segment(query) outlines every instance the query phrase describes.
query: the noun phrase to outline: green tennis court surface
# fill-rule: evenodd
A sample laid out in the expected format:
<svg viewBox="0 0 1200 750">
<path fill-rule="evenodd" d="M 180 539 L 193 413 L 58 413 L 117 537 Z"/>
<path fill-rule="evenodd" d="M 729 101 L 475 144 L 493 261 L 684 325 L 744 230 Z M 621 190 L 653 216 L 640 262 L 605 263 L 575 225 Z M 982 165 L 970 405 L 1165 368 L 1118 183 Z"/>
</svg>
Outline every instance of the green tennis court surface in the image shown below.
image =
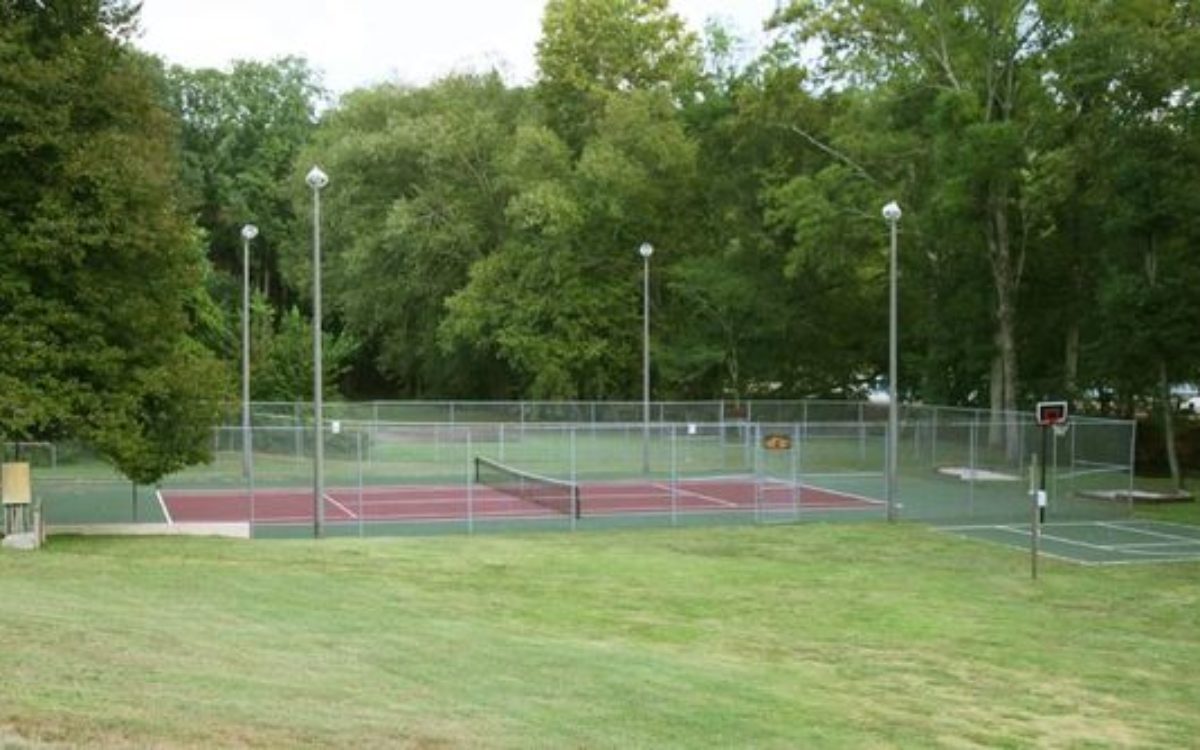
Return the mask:
<svg viewBox="0 0 1200 750">
<path fill-rule="evenodd" d="M 1200 561 L 1200 526 L 1140 519 L 1113 521 L 1092 521 L 1049 523 L 1042 527 L 1040 551 L 1044 556 L 1087 565 L 1116 565 Z M 1029 551 L 1031 544 L 1029 524 L 991 524 L 940 527 L 942 531 L 973 539 L 999 543 Z"/>
</svg>

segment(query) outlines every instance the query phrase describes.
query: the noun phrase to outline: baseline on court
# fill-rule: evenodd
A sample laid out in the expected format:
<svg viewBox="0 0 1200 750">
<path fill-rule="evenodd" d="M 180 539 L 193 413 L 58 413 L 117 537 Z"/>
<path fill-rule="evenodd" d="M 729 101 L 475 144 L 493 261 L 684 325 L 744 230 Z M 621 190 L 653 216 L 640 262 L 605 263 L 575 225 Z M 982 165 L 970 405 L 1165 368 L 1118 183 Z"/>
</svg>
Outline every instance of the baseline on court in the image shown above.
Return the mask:
<svg viewBox="0 0 1200 750">
<path fill-rule="evenodd" d="M 1200 561 L 1200 526 L 1145 519 L 1048 523 L 1042 526 L 1040 554 L 1048 557 L 1085 565 L 1116 565 L 1188 562 Z M 1026 524 L 985 524 L 937 527 L 940 531 L 967 538 L 1002 544 L 1027 552 L 1030 546 L 1030 526 Z"/>
</svg>

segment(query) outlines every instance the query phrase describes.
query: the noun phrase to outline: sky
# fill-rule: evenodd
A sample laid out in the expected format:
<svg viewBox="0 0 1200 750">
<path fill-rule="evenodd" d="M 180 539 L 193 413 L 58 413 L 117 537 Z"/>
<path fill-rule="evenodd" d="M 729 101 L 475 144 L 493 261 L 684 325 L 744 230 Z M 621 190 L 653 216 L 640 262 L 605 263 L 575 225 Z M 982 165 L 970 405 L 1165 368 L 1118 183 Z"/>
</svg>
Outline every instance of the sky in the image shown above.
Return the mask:
<svg viewBox="0 0 1200 750">
<path fill-rule="evenodd" d="M 219 0 L 144 0 L 138 47 L 190 68 L 224 68 L 235 59 L 268 60 L 288 54 L 304 57 L 323 74 L 325 86 L 338 95 L 357 87 L 388 81 L 421 85 L 453 71 L 500 69 L 512 83 L 530 83 L 535 71 L 534 57 L 545 0 Z M 776 7 L 777 0 L 672 0 L 672 8 L 699 32 L 708 18 L 715 16 L 737 32 L 753 50 L 766 40 L 761 25 Z"/>
</svg>

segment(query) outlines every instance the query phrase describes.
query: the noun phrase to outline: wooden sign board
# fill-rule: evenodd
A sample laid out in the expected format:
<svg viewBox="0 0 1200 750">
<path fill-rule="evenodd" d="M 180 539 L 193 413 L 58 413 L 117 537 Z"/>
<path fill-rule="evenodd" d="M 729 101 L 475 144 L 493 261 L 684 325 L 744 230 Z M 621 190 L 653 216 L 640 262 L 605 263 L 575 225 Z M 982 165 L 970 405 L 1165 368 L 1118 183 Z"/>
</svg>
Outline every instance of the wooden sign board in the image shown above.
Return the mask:
<svg viewBox="0 0 1200 750">
<path fill-rule="evenodd" d="M 27 505 L 31 503 L 32 499 L 30 476 L 30 464 L 23 462 L 13 462 L 11 463 L 4 463 L 0 470 L 0 493 L 3 505 Z"/>
</svg>

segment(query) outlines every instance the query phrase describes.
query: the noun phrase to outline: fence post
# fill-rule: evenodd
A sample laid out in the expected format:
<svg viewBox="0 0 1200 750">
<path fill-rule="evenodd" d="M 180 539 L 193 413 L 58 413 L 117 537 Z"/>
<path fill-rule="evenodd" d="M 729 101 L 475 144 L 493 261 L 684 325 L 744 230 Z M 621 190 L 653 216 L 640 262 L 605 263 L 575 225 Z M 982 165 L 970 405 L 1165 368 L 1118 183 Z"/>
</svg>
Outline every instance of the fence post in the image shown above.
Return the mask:
<svg viewBox="0 0 1200 750">
<path fill-rule="evenodd" d="M 1129 440 L 1128 488 L 1126 499 L 1126 511 L 1127 515 L 1131 515 L 1133 511 L 1133 502 L 1134 486 L 1136 466 L 1136 421 L 1131 421 L 1128 426 L 1130 435 Z"/>
<path fill-rule="evenodd" d="M 250 523 L 249 534 L 252 539 L 254 535 L 253 531 L 256 518 L 256 455 L 254 450 L 253 435 L 251 435 L 250 440 L 249 453 L 250 457 L 247 476 L 249 499 L 249 513 Z M 268 440 L 270 439 L 271 432 L 266 433 Z M 260 431 L 253 434 L 262 434 Z"/>
<path fill-rule="evenodd" d="M 790 455 L 793 491 L 793 520 L 799 520 L 802 500 L 802 486 L 800 476 L 800 427 L 798 423 L 793 422 L 792 429 L 792 449 Z"/>
<path fill-rule="evenodd" d="M 678 510 L 677 506 L 678 486 L 678 430 L 676 425 L 671 425 L 670 430 L 671 445 L 670 456 L 670 466 L 669 495 L 671 510 L 671 524 L 673 527 L 678 525 Z"/>
<path fill-rule="evenodd" d="M 468 430 L 466 442 L 466 459 L 467 463 L 466 470 L 466 509 L 468 534 L 474 534 L 474 515 L 473 510 L 475 480 L 474 471 L 474 463 L 472 455 L 472 435 Z"/>
<path fill-rule="evenodd" d="M 355 431 L 356 443 L 357 490 L 358 535 L 361 539 L 364 535 L 364 521 L 363 506 L 364 484 L 363 454 L 362 447 L 362 430 Z"/>
<path fill-rule="evenodd" d="M 582 494 L 579 490 L 577 478 L 577 465 L 576 436 L 577 428 L 571 425 L 569 438 L 570 454 L 570 477 L 571 485 L 575 487 L 577 492 L 576 499 L 581 505 L 582 499 Z M 572 508 L 568 507 L 568 513 L 571 531 L 575 531 L 577 527 L 577 517 L 579 508 Z"/>
<path fill-rule="evenodd" d="M 974 493 L 976 477 L 977 445 L 979 413 L 980 412 L 976 411 L 970 423 L 969 441 L 968 492 L 968 517 L 974 517 Z"/>
<path fill-rule="evenodd" d="M 859 444 L 860 462 L 865 464 L 866 458 L 866 437 L 864 409 L 863 403 L 859 402 L 857 406 L 857 412 L 859 432 Z"/>
<path fill-rule="evenodd" d="M 939 408 L 935 405 L 932 410 L 932 425 L 931 448 L 931 468 L 937 468 L 938 423 L 939 421 Z"/>
<path fill-rule="evenodd" d="M 762 517 L 763 467 L 761 424 L 754 423 L 753 446 L 754 484 L 754 518 L 756 523 L 762 523 Z"/>
</svg>

